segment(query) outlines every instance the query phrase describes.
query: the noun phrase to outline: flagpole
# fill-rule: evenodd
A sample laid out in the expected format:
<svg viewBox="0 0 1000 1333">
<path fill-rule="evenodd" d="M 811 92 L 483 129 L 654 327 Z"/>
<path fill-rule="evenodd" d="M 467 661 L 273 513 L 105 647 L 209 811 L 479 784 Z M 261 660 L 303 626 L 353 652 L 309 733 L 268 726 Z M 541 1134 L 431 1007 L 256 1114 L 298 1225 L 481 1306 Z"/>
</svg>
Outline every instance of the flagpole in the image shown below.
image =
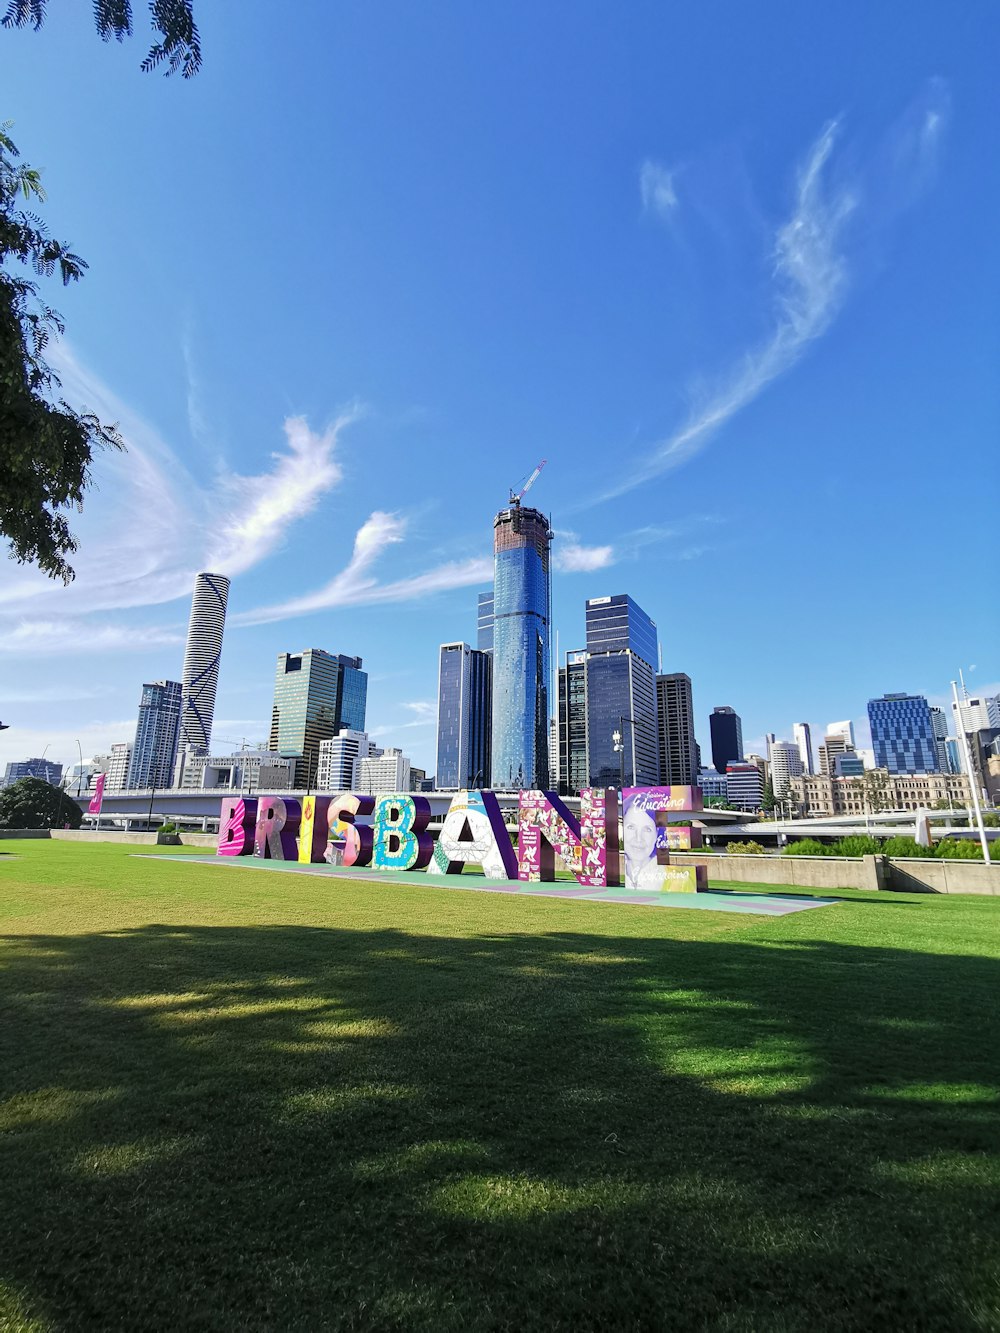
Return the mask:
<svg viewBox="0 0 1000 1333">
<path fill-rule="evenodd" d="M 979 800 L 975 773 L 973 767 L 964 718 L 959 707 L 958 693 L 956 681 L 951 681 L 953 698 L 960 723 L 959 728 L 970 788 L 985 864 L 991 864 L 989 844 L 986 834 Z"/>
</svg>

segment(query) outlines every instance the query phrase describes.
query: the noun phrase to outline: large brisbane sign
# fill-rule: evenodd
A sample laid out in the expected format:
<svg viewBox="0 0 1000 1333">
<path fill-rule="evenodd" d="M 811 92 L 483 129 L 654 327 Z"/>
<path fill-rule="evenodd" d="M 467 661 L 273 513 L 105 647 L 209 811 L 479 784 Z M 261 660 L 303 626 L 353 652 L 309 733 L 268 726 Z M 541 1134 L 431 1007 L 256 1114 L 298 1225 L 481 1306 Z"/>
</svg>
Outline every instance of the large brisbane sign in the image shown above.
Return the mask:
<svg viewBox="0 0 1000 1333">
<path fill-rule="evenodd" d="M 654 788 L 586 789 L 581 793 L 579 818 L 554 791 L 522 791 L 518 794 L 516 846 L 505 824 L 497 794 L 491 791 L 460 791 L 453 797 L 436 840 L 430 835 L 431 807 L 426 797 L 404 793 L 369 795 L 347 792 L 330 795 L 231 797 L 222 801 L 218 854 L 381 870 L 458 874 L 468 865 L 479 865 L 485 878 L 508 881 L 541 882 L 554 880 L 557 863 L 573 874 L 582 887 L 597 888 L 623 887 L 634 892 L 693 891 L 707 887 L 705 867 L 670 865 L 670 852 L 701 846 L 700 830 L 672 822 L 672 816 L 703 810 L 699 788 L 677 786 Z"/>
</svg>

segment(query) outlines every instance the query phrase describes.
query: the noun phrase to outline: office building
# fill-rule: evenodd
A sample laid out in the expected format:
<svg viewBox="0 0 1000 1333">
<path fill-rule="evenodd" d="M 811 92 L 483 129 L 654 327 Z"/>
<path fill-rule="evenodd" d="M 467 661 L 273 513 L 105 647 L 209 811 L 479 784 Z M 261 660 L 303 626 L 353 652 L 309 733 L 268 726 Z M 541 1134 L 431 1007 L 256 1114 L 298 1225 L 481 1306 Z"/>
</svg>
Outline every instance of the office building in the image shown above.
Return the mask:
<svg viewBox="0 0 1000 1333">
<path fill-rule="evenodd" d="M 382 750 L 373 743 L 365 732 L 343 727 L 336 736 L 322 740 L 319 745 L 316 786 L 318 792 L 338 792 L 351 790 L 354 780 L 355 763 L 358 759 L 381 755 Z"/>
<path fill-rule="evenodd" d="M 659 764 L 659 780 L 662 785 L 696 785 L 699 771 L 697 743 L 695 737 L 692 690 L 692 684 L 688 675 L 679 672 L 656 675 Z"/>
<path fill-rule="evenodd" d="M 143 684 L 136 730 L 130 761 L 127 783 L 129 789 L 171 788 L 177 748 L 182 696 L 181 682 L 164 680 Z"/>
<path fill-rule="evenodd" d="M 834 777 L 847 777 L 862 776 L 865 771 L 863 760 L 860 754 L 856 751 L 847 751 L 836 756 L 834 766 Z"/>
<path fill-rule="evenodd" d="M 827 725 L 825 736 L 827 741 L 833 738 L 841 738 L 844 743 L 844 749 L 852 750 L 856 748 L 854 725 L 850 720 L 832 722 Z M 840 749 L 840 753 L 845 752 Z"/>
<path fill-rule="evenodd" d="M 1000 728 L 1000 695 L 971 697 L 951 704 L 953 722 L 952 733 L 957 736 L 964 730 L 967 734 L 987 729 Z"/>
<path fill-rule="evenodd" d="M 758 811 L 762 805 L 764 790 L 764 777 L 761 769 L 751 763 L 731 762 L 726 768 L 726 779 L 727 799 L 731 808 L 749 811 Z"/>
<path fill-rule="evenodd" d="M 210 747 L 230 580 L 221 574 L 199 573 L 196 579 L 193 597 L 182 674 L 182 702 L 178 748 L 185 753 L 205 755 Z"/>
<path fill-rule="evenodd" d="M 367 673 L 362 671 L 362 658 L 331 654 L 321 649 L 308 649 L 297 654 L 281 653 L 277 659 L 274 703 L 268 749 L 295 760 L 294 786 L 298 789 L 313 789 L 316 784 L 320 742 L 334 736 L 344 728 L 362 732 L 365 728 Z"/>
<path fill-rule="evenodd" d="M 626 594 L 588 599 L 586 609 L 588 784 L 593 787 L 658 785 L 659 771 L 655 674 L 657 639 L 655 622 Z"/>
<path fill-rule="evenodd" d="M 460 642 L 440 645 L 439 656 L 436 781 L 439 791 L 489 787 L 492 698 L 492 654 Z"/>
<path fill-rule="evenodd" d="M 133 747 L 131 742 L 121 742 L 112 745 L 108 764 L 105 788 L 108 793 L 127 790 Z"/>
<path fill-rule="evenodd" d="M 697 778 L 697 785 L 701 790 L 703 799 L 706 804 L 711 800 L 726 800 L 728 796 L 728 791 L 726 775 L 717 773 L 714 769 L 700 769 Z"/>
<path fill-rule="evenodd" d="M 351 790 L 363 794 L 391 794 L 411 791 L 410 761 L 399 748 L 389 747 L 382 751 L 355 760 Z"/>
<path fill-rule="evenodd" d="M 411 764 L 410 771 L 410 791 L 415 793 L 433 789 L 433 782 L 429 780 L 425 770 Z"/>
<path fill-rule="evenodd" d="M 803 772 L 811 774 L 815 771 L 814 764 L 810 723 L 800 722 L 793 725 L 793 738 L 799 752 Z"/>
<path fill-rule="evenodd" d="M 944 709 L 939 707 L 931 706 L 929 711 L 937 761 L 937 771 L 946 773 L 950 771 L 950 767 L 947 747 L 948 725 Z"/>
<path fill-rule="evenodd" d="M 542 512 L 515 503 L 498 513 L 494 521 L 494 595 L 492 625 L 493 689 L 491 756 L 492 786 L 501 790 L 528 788 L 546 789 L 549 785 L 548 731 L 550 710 L 548 697 L 551 608 L 550 548 L 553 534 Z"/>
<path fill-rule="evenodd" d="M 743 759 L 743 744 L 741 719 L 733 708 L 726 706 L 720 706 L 714 708 L 709 720 L 713 766 L 718 773 L 726 773 L 729 763 L 741 763 Z"/>
<path fill-rule="evenodd" d="M 802 774 L 804 768 L 798 745 L 792 742 L 773 740 L 770 746 L 770 779 L 774 795 L 780 800 L 787 794 L 789 779 Z"/>
<path fill-rule="evenodd" d="M 558 727 L 559 735 L 558 766 L 558 789 L 561 794 L 576 795 L 589 785 L 587 734 L 587 653 L 581 649 L 566 653 L 565 665 L 559 669 Z"/>
<path fill-rule="evenodd" d="M 925 697 L 896 693 L 868 700 L 868 713 L 877 767 L 886 769 L 891 773 L 935 773 L 942 770 L 931 710 Z"/>
<path fill-rule="evenodd" d="M 253 795 L 291 790 L 293 785 L 294 762 L 275 752 L 257 748 L 219 755 L 195 755 L 189 752 L 182 774 L 182 788 L 188 790 L 221 790 Z"/>
<path fill-rule="evenodd" d="M 842 734 L 828 734 L 818 749 L 819 759 L 819 773 L 828 776 L 833 776 L 835 772 L 836 761 L 838 757 L 855 751 Z"/>
<path fill-rule="evenodd" d="M 57 787 L 62 779 L 63 765 L 49 761 L 43 757 L 10 762 L 6 765 L 2 784 L 3 788 L 26 777 L 37 778 Z"/>
<path fill-rule="evenodd" d="M 490 591 L 478 594 L 477 609 L 477 650 L 484 652 L 493 652 L 494 592 Z"/>
</svg>

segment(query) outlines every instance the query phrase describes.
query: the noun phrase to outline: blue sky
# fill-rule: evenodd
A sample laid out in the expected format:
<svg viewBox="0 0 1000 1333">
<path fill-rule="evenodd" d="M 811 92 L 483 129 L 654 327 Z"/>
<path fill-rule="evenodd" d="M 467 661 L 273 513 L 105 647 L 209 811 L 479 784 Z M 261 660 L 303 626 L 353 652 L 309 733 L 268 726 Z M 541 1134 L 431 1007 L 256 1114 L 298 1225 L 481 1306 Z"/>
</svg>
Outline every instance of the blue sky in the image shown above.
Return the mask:
<svg viewBox="0 0 1000 1333">
<path fill-rule="evenodd" d="M 77 582 L 67 590 L 7 560 L 0 574 L 0 762 L 42 752 L 68 763 L 132 736 L 141 682 L 179 676 L 193 574 L 211 568 L 234 578 L 216 714 L 216 744 L 266 738 L 276 653 L 313 646 L 362 656 L 370 673 L 369 728 L 433 770 L 437 644 L 475 635 L 475 594 L 488 582 L 493 513 L 542 456 L 549 463 L 531 495 L 556 527 L 555 623 L 563 650 L 582 645 L 585 598 L 627 591 L 658 621 L 665 668 L 691 674 L 703 750 L 713 705 L 736 707 L 750 748 L 797 722 L 863 717 L 868 696 L 901 689 L 943 698 L 959 666 L 973 689 L 1000 688 L 996 586 L 1000 164 L 995 59 L 1000 23 L 993 5 L 628 5 L 298 4 L 275 30 L 273 5 L 199 3 L 205 68 L 192 82 L 140 74 L 149 36 L 141 6 L 131 43 L 102 45 L 83 3 L 56 10 L 42 32 L 0 32 L 3 108 L 25 159 L 44 169 L 47 222 L 91 264 L 82 284 L 50 295 L 67 320 L 67 337 L 56 353 L 68 398 L 120 423 L 129 454 L 100 460 L 78 532 Z"/>
</svg>

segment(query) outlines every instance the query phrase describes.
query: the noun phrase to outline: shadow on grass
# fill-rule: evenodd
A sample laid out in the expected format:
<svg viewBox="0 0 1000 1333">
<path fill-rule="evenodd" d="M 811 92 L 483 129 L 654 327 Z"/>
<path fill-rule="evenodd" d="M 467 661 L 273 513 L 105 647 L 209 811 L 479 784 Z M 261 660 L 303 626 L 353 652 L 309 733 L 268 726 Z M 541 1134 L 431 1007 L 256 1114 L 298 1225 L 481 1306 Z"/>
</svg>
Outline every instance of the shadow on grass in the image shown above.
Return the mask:
<svg viewBox="0 0 1000 1333">
<path fill-rule="evenodd" d="M 0 1181 L 0 1326 L 22 1309 L 55 1328 L 778 1328 L 837 1327 L 988 1328 L 998 1324 L 998 964 L 989 960 L 820 943 L 624 940 L 569 934 L 452 938 L 300 927 L 222 928 L 153 927 L 115 934 L 6 938 L 0 958 Z"/>
</svg>

